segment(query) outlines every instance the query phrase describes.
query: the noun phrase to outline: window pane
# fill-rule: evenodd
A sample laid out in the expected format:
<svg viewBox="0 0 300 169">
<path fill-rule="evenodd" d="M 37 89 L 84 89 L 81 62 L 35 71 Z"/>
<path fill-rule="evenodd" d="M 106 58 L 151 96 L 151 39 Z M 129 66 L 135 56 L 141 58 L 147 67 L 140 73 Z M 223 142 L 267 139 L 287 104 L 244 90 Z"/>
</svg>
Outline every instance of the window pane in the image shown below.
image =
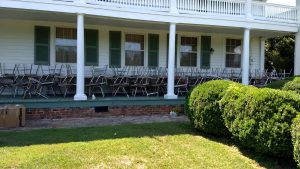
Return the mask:
<svg viewBox="0 0 300 169">
<path fill-rule="evenodd" d="M 56 38 L 67 39 L 72 39 L 76 40 L 77 38 L 77 33 L 76 29 L 72 28 L 56 28 Z"/>
<path fill-rule="evenodd" d="M 197 54 L 195 53 L 189 53 L 183 52 L 185 53 L 181 53 L 180 64 L 180 66 L 187 66 L 196 67 L 197 65 Z"/>
<path fill-rule="evenodd" d="M 58 46 L 56 46 L 56 62 L 65 63 L 76 63 L 76 52 L 77 48 L 75 47 Z"/>
<path fill-rule="evenodd" d="M 136 50 L 134 51 L 140 50 L 144 50 L 144 36 L 142 35 L 127 34 L 126 36 L 125 49 L 128 50 Z"/>
<path fill-rule="evenodd" d="M 226 54 L 226 67 L 239 68 L 241 67 L 241 55 L 235 54 Z"/>
<path fill-rule="evenodd" d="M 144 66 L 144 37 L 143 35 L 127 34 L 126 33 L 125 42 L 125 65 L 130 66 Z"/>
<path fill-rule="evenodd" d="M 180 66 L 189 66 L 196 67 L 197 65 L 197 38 L 193 37 L 181 37 L 181 43 L 180 50 L 181 54 L 180 61 Z"/>
<path fill-rule="evenodd" d="M 241 40 L 237 39 L 226 39 L 226 67 L 239 68 L 241 67 L 241 57 L 242 51 L 241 44 Z"/>
<path fill-rule="evenodd" d="M 125 65 L 130 66 L 144 66 L 144 52 L 142 51 L 126 51 Z"/>
<path fill-rule="evenodd" d="M 76 63 L 77 43 L 77 36 L 76 29 L 70 28 L 56 28 L 56 62 L 65 63 Z"/>
</svg>

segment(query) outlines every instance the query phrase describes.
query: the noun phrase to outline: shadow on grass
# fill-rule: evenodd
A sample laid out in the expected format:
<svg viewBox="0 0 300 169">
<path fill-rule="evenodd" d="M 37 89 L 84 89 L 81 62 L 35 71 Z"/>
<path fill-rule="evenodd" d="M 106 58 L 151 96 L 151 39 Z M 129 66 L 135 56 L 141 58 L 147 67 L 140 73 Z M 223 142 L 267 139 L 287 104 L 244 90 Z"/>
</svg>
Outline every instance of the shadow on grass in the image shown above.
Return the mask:
<svg viewBox="0 0 300 169">
<path fill-rule="evenodd" d="M 198 132 L 198 134 L 207 139 L 216 142 L 221 143 L 228 146 L 236 147 L 242 155 L 257 162 L 260 166 L 269 169 L 297 169 L 296 164 L 292 157 L 281 158 L 259 153 L 252 150 L 247 149 L 247 148 L 242 146 L 236 142 L 229 136 L 225 137 L 221 137 L 208 134 L 194 130 L 195 133 Z"/>
<path fill-rule="evenodd" d="M 20 147 L 33 145 L 48 144 L 68 143 L 73 142 L 82 142 L 111 139 L 148 137 L 165 136 L 185 134 L 201 136 L 211 141 L 217 142 L 225 145 L 237 147 L 243 155 L 251 159 L 256 161 L 261 167 L 272 169 L 283 169 L 296 168 L 294 162 L 290 159 L 279 159 L 262 155 L 238 146 L 232 139 L 223 137 L 219 137 L 213 136 L 198 132 L 191 127 L 189 123 L 183 123 L 169 122 L 167 123 L 160 123 L 138 124 L 111 126 L 95 127 L 87 128 L 65 129 L 47 129 L 28 131 L 24 131 L 0 132 L 0 147 Z"/>
<path fill-rule="evenodd" d="M 17 147 L 44 144 L 55 144 L 59 143 L 80 142 L 94 141 L 98 140 L 117 139 L 121 138 L 142 137 L 150 137 L 172 135 L 189 134 L 193 134 L 190 125 L 187 123 L 180 123 L 171 122 L 167 123 L 160 123 L 138 124 L 133 124 L 110 126 L 93 127 L 85 128 L 59 129 L 46 129 L 27 131 L 6 131 L 0 132 L 0 147 L 11 147 L 9 146 Z"/>
</svg>

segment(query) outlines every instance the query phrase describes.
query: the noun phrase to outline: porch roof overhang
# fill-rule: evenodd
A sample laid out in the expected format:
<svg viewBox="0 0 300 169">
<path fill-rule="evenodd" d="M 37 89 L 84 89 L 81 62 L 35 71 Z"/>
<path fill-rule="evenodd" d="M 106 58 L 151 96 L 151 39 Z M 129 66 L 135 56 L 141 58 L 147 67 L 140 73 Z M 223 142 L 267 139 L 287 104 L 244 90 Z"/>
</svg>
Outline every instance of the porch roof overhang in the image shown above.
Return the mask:
<svg viewBox="0 0 300 169">
<path fill-rule="evenodd" d="M 14 19 L 21 20 L 38 21 L 39 23 L 48 22 L 60 22 L 72 24 L 76 25 L 76 15 L 68 13 L 55 13 L 43 11 L 36 11 L 28 10 L 14 9 L 0 8 L 0 19 Z M 86 15 L 85 24 L 90 25 L 102 25 L 116 27 L 123 27 L 139 29 L 164 30 L 168 31 L 169 27 L 169 23 L 162 22 L 144 21 L 139 20 L 123 19 L 111 17 L 103 17 L 90 15 Z M 189 24 L 177 23 L 177 31 L 195 32 L 210 33 L 226 34 L 239 35 L 243 35 L 243 28 L 239 27 L 220 26 L 206 25 L 202 24 L 198 25 L 194 24 Z M 291 31 L 278 31 L 266 29 L 254 29 L 254 27 L 251 31 L 251 37 L 263 37 L 267 38 L 279 36 L 283 36 L 295 32 Z"/>
</svg>

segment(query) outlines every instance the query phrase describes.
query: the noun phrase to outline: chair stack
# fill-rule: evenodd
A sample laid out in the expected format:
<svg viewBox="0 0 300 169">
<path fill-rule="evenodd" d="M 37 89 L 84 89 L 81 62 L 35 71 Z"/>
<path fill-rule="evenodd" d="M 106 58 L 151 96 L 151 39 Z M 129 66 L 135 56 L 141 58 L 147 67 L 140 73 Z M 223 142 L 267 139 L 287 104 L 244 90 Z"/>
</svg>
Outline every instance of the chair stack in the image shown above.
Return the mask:
<svg viewBox="0 0 300 169">
<path fill-rule="evenodd" d="M 14 97 L 21 96 L 25 99 L 37 96 L 47 99 L 51 96 L 54 97 L 66 97 L 75 95 L 76 83 L 76 66 L 67 64 L 53 65 L 49 66 L 45 65 L 21 64 L 2 64 L 0 66 L 0 94 L 5 95 L 10 95 Z M 109 66 L 96 67 L 92 67 L 86 67 L 85 88 L 88 96 L 98 95 L 102 97 L 109 96 L 125 96 L 129 97 L 144 96 L 161 96 L 167 93 L 167 68 L 163 67 L 124 66 L 124 67 Z M 190 67 L 176 68 L 174 85 L 176 95 L 185 95 L 189 90 L 197 85 L 207 81 L 220 79 L 229 80 L 237 82 L 241 82 L 242 69 L 228 68 L 215 68 L 205 69 Z M 292 71 L 278 70 L 250 70 L 250 84 L 258 87 L 262 87 L 274 81 L 283 79 L 292 75 Z"/>
</svg>

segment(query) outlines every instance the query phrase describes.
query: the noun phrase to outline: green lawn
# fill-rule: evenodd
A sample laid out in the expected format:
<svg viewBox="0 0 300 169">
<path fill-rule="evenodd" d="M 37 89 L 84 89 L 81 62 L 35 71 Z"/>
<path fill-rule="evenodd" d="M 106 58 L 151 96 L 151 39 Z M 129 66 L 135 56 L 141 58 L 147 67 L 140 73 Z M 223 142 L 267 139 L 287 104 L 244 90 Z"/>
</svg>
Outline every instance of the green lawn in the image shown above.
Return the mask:
<svg viewBox="0 0 300 169">
<path fill-rule="evenodd" d="M 0 168 L 103 168 L 153 168 L 157 169 L 162 168 L 210 168 L 214 169 L 223 168 L 241 169 L 262 168 L 282 168 L 282 164 L 276 160 L 253 153 L 241 151 L 228 140 L 206 136 L 202 136 L 191 129 L 190 125 L 185 123 L 154 123 L 152 124 L 127 125 L 99 127 L 93 128 L 67 129 L 49 129 L 20 132 L 0 132 Z"/>
<path fill-rule="evenodd" d="M 293 80 L 294 78 L 295 77 L 290 77 L 282 80 L 276 81 L 275 81 L 271 83 L 266 86 L 267 88 L 278 89 L 282 89 L 287 82 L 288 84 L 288 82 Z"/>
</svg>

